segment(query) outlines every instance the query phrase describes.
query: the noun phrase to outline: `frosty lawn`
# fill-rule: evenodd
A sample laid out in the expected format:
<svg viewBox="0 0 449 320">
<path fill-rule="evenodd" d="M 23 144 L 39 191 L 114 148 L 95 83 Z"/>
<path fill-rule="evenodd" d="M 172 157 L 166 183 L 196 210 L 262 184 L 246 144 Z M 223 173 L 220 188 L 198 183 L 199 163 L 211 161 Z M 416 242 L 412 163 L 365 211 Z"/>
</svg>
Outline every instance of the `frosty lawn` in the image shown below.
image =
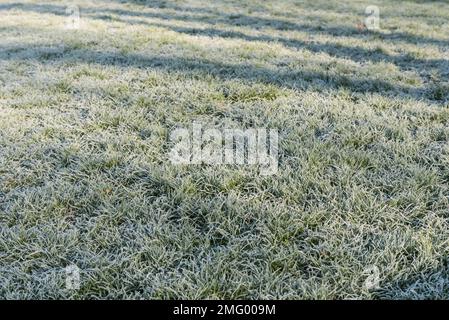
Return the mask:
<svg viewBox="0 0 449 320">
<path fill-rule="evenodd" d="M 80 29 L 67 28 L 67 3 L 60 1 L 0 1 L 0 298 L 270 298 L 289 299 L 322 298 L 449 298 L 449 81 L 449 3 L 434 1 L 338 1 L 318 0 L 296 1 L 231 0 L 213 1 L 71 1 L 80 8 Z M 255 168 L 242 166 L 174 165 L 168 160 L 170 132 L 179 127 L 189 127 L 196 121 L 215 128 L 263 128 L 279 130 L 279 166 L 276 175 L 260 176 Z M 380 32 L 359 27 L 368 4 L 380 7 Z M 64 268 L 74 265 L 80 269 L 80 289 L 66 289 Z M 365 286 L 374 269 L 378 272 L 377 286 Z"/>
</svg>

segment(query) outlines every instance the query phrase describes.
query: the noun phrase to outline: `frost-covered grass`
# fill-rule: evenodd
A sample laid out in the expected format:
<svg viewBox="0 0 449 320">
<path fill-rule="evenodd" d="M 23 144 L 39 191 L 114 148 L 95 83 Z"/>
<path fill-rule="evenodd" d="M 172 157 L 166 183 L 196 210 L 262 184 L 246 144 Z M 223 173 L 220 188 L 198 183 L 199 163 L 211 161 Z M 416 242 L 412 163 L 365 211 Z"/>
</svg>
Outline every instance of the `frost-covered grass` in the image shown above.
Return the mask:
<svg viewBox="0 0 449 320">
<path fill-rule="evenodd" d="M 65 30 L 67 1 L 0 1 L 0 298 L 314 298 L 449 298 L 449 57 L 449 3 L 433 1 L 329 0 L 109 1 L 72 1 L 81 8 L 80 30 Z M 261 177 L 254 168 L 241 166 L 175 166 L 168 161 L 169 134 L 175 127 L 188 126 L 196 120 L 214 127 L 279 128 L 279 173 Z M 381 32 L 371 32 L 359 28 L 367 4 L 381 7 Z M 82 270 L 80 290 L 66 290 L 64 267 L 74 264 Z M 379 287 L 370 289 L 364 285 L 373 265 L 379 270 Z"/>
</svg>

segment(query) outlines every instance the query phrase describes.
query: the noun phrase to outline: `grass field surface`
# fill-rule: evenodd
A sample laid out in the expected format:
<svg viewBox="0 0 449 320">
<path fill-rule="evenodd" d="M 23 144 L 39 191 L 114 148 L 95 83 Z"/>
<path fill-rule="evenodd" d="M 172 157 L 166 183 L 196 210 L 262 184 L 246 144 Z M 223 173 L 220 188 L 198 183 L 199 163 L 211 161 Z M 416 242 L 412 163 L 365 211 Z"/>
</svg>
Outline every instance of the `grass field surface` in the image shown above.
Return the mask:
<svg viewBox="0 0 449 320">
<path fill-rule="evenodd" d="M 138 299 L 144 298 L 225 299 L 412 299 L 449 298 L 449 3 L 444 1 L 330 0 L 114 1 L 1 1 L 0 8 L 0 297 L 4 299 L 59 298 L 79 299 L 94 298 Z M 233 165 L 175 165 L 169 161 L 170 133 L 178 127 L 190 128 L 194 122 L 213 128 L 265 128 L 279 131 L 278 169 L 275 175 L 260 175 L 257 167 Z M 371 31 L 363 24 L 366 8 L 372 4 L 380 9 L 380 30 Z M 79 267 L 79 289 L 67 288 L 67 266 Z"/>
</svg>

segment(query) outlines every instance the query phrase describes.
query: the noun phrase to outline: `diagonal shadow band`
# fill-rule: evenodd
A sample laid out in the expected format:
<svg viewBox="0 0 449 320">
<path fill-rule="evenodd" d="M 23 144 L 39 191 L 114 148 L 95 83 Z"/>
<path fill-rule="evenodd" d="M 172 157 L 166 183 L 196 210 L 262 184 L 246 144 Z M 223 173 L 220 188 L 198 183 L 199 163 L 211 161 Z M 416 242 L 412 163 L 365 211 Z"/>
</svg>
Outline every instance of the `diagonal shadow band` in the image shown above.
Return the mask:
<svg viewBox="0 0 449 320">
<path fill-rule="evenodd" d="M 132 21 L 126 20 L 126 22 L 133 23 L 143 23 L 148 26 L 164 28 L 180 33 L 203 36 L 236 39 L 248 41 L 256 41 L 272 43 L 279 43 L 288 48 L 303 49 L 316 53 L 325 53 L 333 57 L 352 60 L 354 62 L 362 63 L 371 62 L 385 62 L 394 64 L 404 71 L 414 71 L 421 75 L 427 75 L 431 70 L 436 71 L 440 74 L 441 78 L 445 78 L 449 77 L 449 59 L 422 59 L 416 58 L 409 54 L 392 55 L 385 53 L 380 50 L 372 50 L 364 48 L 360 46 L 347 46 L 340 44 L 311 42 L 297 39 L 289 39 L 275 36 L 263 35 L 250 35 L 242 32 L 229 30 L 221 30 L 217 28 L 200 28 L 176 26 L 158 23 L 147 23 L 143 21 Z"/>
<path fill-rule="evenodd" d="M 381 92 L 386 95 L 417 99 L 426 99 L 428 88 L 419 88 L 396 85 L 379 79 L 361 78 L 301 69 L 293 69 L 286 67 L 274 69 L 266 67 L 260 67 L 249 64 L 234 64 L 204 59 L 175 56 L 150 55 L 138 53 L 128 54 L 90 49 L 71 48 L 66 46 L 57 50 L 49 50 L 52 45 L 40 45 L 38 46 L 25 46 L 0 48 L 0 60 L 15 61 L 28 60 L 44 64 L 67 63 L 75 63 L 79 62 L 91 64 L 125 67 L 149 68 L 161 70 L 168 72 L 179 72 L 191 76 L 201 77 L 205 75 L 227 80 L 232 79 L 237 79 L 250 82 L 256 82 L 275 85 L 284 88 L 304 90 L 314 88 L 321 91 L 345 88 L 355 92 Z M 32 50 L 33 56 L 26 54 L 27 50 Z"/>
<path fill-rule="evenodd" d="M 180 6 L 164 1 L 131 1 L 145 4 L 145 8 L 158 9 L 170 9 L 170 12 L 139 11 L 127 9 L 121 9 L 101 7 L 90 7 L 82 8 L 82 13 L 87 15 L 94 14 L 100 15 L 115 14 L 124 17 L 158 18 L 169 20 L 178 20 L 190 22 L 204 22 L 212 24 L 226 24 L 230 26 L 245 26 L 257 29 L 270 28 L 286 31 L 302 31 L 311 34 L 326 34 L 337 37 L 340 36 L 348 36 L 370 40 L 370 33 L 362 33 L 354 26 L 350 27 L 345 25 L 331 26 L 323 24 L 316 25 L 312 24 L 292 22 L 286 19 L 261 17 L 244 14 L 224 14 L 216 10 L 194 7 Z M 447 48 L 449 45 L 449 39 L 439 39 L 426 37 L 404 32 L 394 32 L 390 34 L 381 33 L 374 34 L 375 37 L 381 40 L 394 41 L 402 41 L 414 44 L 423 44 L 439 46 Z M 65 15 L 66 7 L 61 5 L 49 4 L 13 3 L 7 4 L 0 4 L 0 11 L 16 10 L 37 12 L 38 13 L 51 13 L 57 15 Z"/>
</svg>

